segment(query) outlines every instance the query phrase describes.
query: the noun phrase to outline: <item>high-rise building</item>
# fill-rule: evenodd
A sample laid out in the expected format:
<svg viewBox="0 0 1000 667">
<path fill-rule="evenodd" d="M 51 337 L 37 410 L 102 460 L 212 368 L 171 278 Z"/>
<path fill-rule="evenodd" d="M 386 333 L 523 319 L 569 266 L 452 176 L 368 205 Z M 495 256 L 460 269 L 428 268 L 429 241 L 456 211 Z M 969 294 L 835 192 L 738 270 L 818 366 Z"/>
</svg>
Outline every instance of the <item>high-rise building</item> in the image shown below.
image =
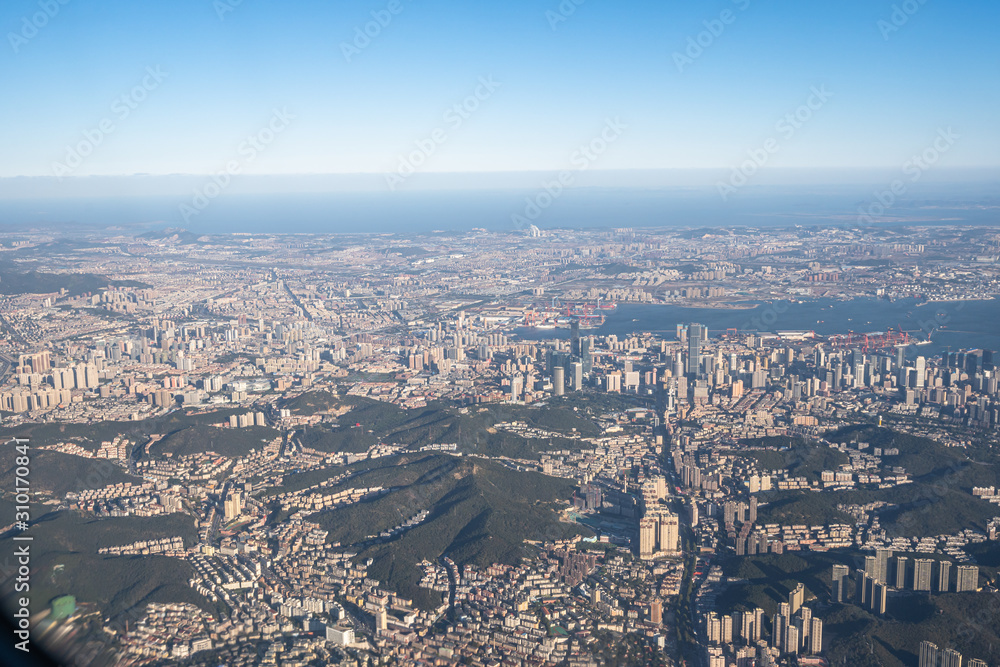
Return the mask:
<svg viewBox="0 0 1000 667">
<path fill-rule="evenodd" d="M 656 550 L 657 534 L 659 523 L 655 517 L 643 517 L 639 523 L 639 552 L 640 558 L 648 558 L 652 557 Z"/>
<path fill-rule="evenodd" d="M 808 648 L 810 654 L 815 655 L 822 653 L 823 639 L 823 621 L 819 618 L 811 618 L 811 625 Z"/>
<path fill-rule="evenodd" d="M 933 561 L 929 559 L 916 559 L 914 563 L 914 591 L 931 591 L 931 585 Z"/>
<path fill-rule="evenodd" d="M 895 588 L 902 590 L 905 586 L 905 581 L 907 569 L 908 558 L 904 556 L 900 556 L 896 558 L 895 583 Z"/>
<path fill-rule="evenodd" d="M 509 400 L 513 402 L 521 399 L 524 385 L 524 379 L 522 375 L 518 373 L 513 376 L 510 380 L 510 391 Z"/>
<path fill-rule="evenodd" d="M 224 504 L 224 517 L 227 522 L 239 517 L 242 511 L 242 501 L 240 491 L 236 490 L 232 490 L 227 494 Z"/>
<path fill-rule="evenodd" d="M 687 333 L 688 353 L 688 374 L 695 377 L 701 376 L 701 347 L 703 340 L 707 339 L 707 328 L 700 324 L 693 323 L 688 325 Z"/>
<path fill-rule="evenodd" d="M 788 653 L 798 654 L 801 644 L 799 630 L 799 628 L 792 624 L 788 624 L 786 628 L 786 634 L 784 650 Z"/>
<path fill-rule="evenodd" d="M 675 554 L 679 552 L 679 516 L 672 514 L 665 514 L 660 517 L 659 526 L 659 550 L 668 554 Z"/>
<path fill-rule="evenodd" d="M 956 592 L 968 592 L 978 590 L 978 584 L 979 574 L 977 566 L 967 565 L 959 565 L 957 568 Z"/>
<path fill-rule="evenodd" d="M 916 387 L 921 388 L 925 386 L 926 372 L 926 360 L 923 356 L 918 356 L 915 363 L 916 373 Z"/>
<path fill-rule="evenodd" d="M 739 637 L 744 644 L 754 644 L 754 612 L 746 611 L 744 612 L 737 612 L 739 615 Z"/>
<path fill-rule="evenodd" d="M 733 630 L 732 615 L 723 615 L 721 618 L 721 643 L 726 644 L 732 644 L 733 640 Z"/>
<path fill-rule="evenodd" d="M 836 564 L 832 566 L 832 594 L 833 602 L 842 603 L 845 601 L 846 593 L 846 580 L 849 574 L 849 569 L 846 565 Z"/>
<path fill-rule="evenodd" d="M 865 556 L 864 558 L 865 566 L 864 570 L 866 575 L 873 579 L 877 578 L 876 577 L 877 569 L 877 562 L 875 556 Z"/>
<path fill-rule="evenodd" d="M 812 614 L 812 610 L 808 607 L 803 606 L 799 611 L 799 616 L 798 621 L 800 642 L 800 646 L 808 652 L 811 629 Z"/>
<path fill-rule="evenodd" d="M 921 641 L 919 649 L 919 660 L 918 667 L 938 667 L 938 653 L 939 653 L 937 645 L 927 641 Z"/>
<path fill-rule="evenodd" d="M 561 366 L 557 366 L 553 368 L 552 376 L 553 378 L 553 394 L 557 396 L 563 395 L 565 390 L 565 369 Z"/>
<path fill-rule="evenodd" d="M 706 638 L 710 644 L 718 644 L 721 640 L 721 633 L 722 631 L 721 620 L 716 613 L 712 612 L 707 615 L 706 620 Z"/>
<path fill-rule="evenodd" d="M 950 576 L 951 562 L 949 561 L 944 560 L 939 561 L 938 576 L 938 586 L 937 588 L 938 592 L 948 592 L 950 588 Z"/>
<path fill-rule="evenodd" d="M 773 641 L 776 647 L 783 651 L 785 646 L 788 623 L 788 617 L 778 613 L 773 616 L 772 621 L 772 635 Z"/>
<path fill-rule="evenodd" d="M 572 387 L 574 391 L 578 391 L 582 390 L 583 372 L 583 366 L 581 362 L 572 362 L 570 365 Z"/>
<path fill-rule="evenodd" d="M 884 615 L 886 611 L 888 584 L 874 583 L 872 588 L 871 609 L 872 612 L 879 615 Z"/>
<path fill-rule="evenodd" d="M 387 630 L 387 614 L 386 609 L 383 607 L 376 611 L 375 618 L 375 622 L 377 631 L 381 632 Z"/>
<path fill-rule="evenodd" d="M 856 604 L 859 606 L 866 606 L 870 598 L 868 596 L 868 590 L 870 586 L 871 578 L 867 573 L 861 570 L 856 571 L 855 594 Z"/>
<path fill-rule="evenodd" d="M 662 622 L 662 602 L 658 599 L 654 599 L 650 605 L 650 622 L 655 625 L 660 625 Z"/>
<path fill-rule="evenodd" d="M 987 663 L 980 659 L 970 659 L 968 663 L 967 662 L 967 667 L 988 667 Z"/>
<path fill-rule="evenodd" d="M 893 552 L 888 549 L 876 549 L 876 556 L 875 571 L 873 578 L 878 582 L 883 584 L 888 583 L 888 564 Z"/>
<path fill-rule="evenodd" d="M 801 582 L 797 584 L 795 589 L 789 592 L 788 598 L 789 602 L 790 614 L 794 614 L 798 612 L 804 601 L 804 586 Z"/>
<path fill-rule="evenodd" d="M 939 655 L 940 667 L 962 667 L 962 654 L 953 649 L 944 649 L 943 651 L 939 651 Z"/>
<path fill-rule="evenodd" d="M 592 372 L 593 362 L 592 352 L 593 338 L 589 336 L 580 340 L 580 356 L 584 374 L 588 375 Z"/>
</svg>

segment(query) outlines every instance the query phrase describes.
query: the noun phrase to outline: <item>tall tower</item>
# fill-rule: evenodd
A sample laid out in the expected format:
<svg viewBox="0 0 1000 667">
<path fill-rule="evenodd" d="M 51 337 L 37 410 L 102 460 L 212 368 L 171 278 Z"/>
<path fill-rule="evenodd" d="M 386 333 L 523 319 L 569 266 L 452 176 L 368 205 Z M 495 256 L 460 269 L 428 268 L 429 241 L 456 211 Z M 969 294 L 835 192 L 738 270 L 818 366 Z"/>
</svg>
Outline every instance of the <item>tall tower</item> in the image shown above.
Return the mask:
<svg viewBox="0 0 1000 667">
<path fill-rule="evenodd" d="M 659 550 L 671 554 L 676 554 L 679 550 L 679 519 L 677 515 L 671 514 L 667 514 L 660 517 L 659 524 Z"/>
<path fill-rule="evenodd" d="M 876 568 L 873 578 L 880 583 L 884 584 L 888 582 L 888 565 L 889 559 L 892 555 L 892 551 L 888 549 L 876 549 Z"/>
<path fill-rule="evenodd" d="M 650 558 L 656 550 L 658 524 L 658 520 L 654 517 L 645 517 L 640 520 L 639 527 L 639 552 L 640 558 Z"/>
<path fill-rule="evenodd" d="M 916 559 L 914 570 L 914 591 L 925 591 L 929 592 L 931 589 L 931 582 L 933 561 L 929 559 Z"/>
<path fill-rule="evenodd" d="M 579 343 L 580 349 L 580 356 L 584 374 L 588 375 L 592 372 L 593 362 L 592 354 L 593 338 L 589 336 L 588 337 L 582 338 Z"/>
<path fill-rule="evenodd" d="M 703 335 L 706 329 L 703 325 L 694 323 L 688 325 L 688 331 L 687 335 L 688 343 L 688 374 L 694 377 L 698 377 L 701 372 L 701 367 L 700 360 Z"/>
<path fill-rule="evenodd" d="M 790 609 L 790 614 L 795 614 L 802 606 L 804 599 L 804 586 L 801 582 L 797 584 L 796 588 L 789 593 L 788 597 L 788 601 Z"/>
<path fill-rule="evenodd" d="M 895 588 L 902 590 L 905 586 L 905 581 L 907 568 L 908 558 L 904 556 L 900 556 L 896 558 L 896 565 Z"/>
<path fill-rule="evenodd" d="M 841 603 L 845 602 L 846 594 L 846 585 L 849 569 L 846 565 L 836 564 L 832 566 L 832 594 L 833 602 Z"/>
<path fill-rule="evenodd" d="M 923 641 L 920 643 L 919 654 L 919 667 L 938 667 L 938 653 L 939 653 L 937 645 L 927 641 Z"/>
<path fill-rule="evenodd" d="M 960 565 L 957 569 L 957 573 L 956 592 L 963 592 L 976 591 L 978 588 L 978 567 L 969 565 Z"/>
<path fill-rule="evenodd" d="M 916 359 L 916 387 L 921 388 L 925 386 L 926 363 L 926 359 L 919 355 Z"/>
<path fill-rule="evenodd" d="M 938 592 L 948 592 L 950 587 L 950 576 L 951 562 L 943 560 L 939 562 L 938 587 Z"/>
</svg>

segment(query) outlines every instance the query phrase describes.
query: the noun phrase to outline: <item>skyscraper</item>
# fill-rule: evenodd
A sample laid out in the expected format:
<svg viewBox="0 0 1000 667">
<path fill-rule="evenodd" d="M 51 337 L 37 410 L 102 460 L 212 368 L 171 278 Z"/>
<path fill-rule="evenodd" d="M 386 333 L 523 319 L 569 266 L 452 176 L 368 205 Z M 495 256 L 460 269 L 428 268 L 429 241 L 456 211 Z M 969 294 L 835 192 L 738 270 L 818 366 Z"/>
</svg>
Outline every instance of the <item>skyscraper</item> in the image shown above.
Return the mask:
<svg viewBox="0 0 1000 667">
<path fill-rule="evenodd" d="M 809 639 L 809 654 L 816 655 L 822 653 L 823 637 L 823 621 L 819 618 L 815 617 L 811 619 L 811 627 Z"/>
<path fill-rule="evenodd" d="M 939 652 L 940 667 L 962 667 L 962 654 L 952 649 L 945 649 Z"/>
<path fill-rule="evenodd" d="M 650 558 L 655 553 L 656 549 L 658 522 L 655 517 L 644 517 L 640 520 L 639 527 L 639 552 L 640 558 Z"/>
<path fill-rule="evenodd" d="M 842 603 L 845 601 L 846 591 L 846 580 L 849 573 L 849 569 L 846 565 L 836 564 L 832 567 L 832 602 Z"/>
<path fill-rule="evenodd" d="M 588 375 L 592 372 L 593 362 L 592 354 L 593 338 L 588 336 L 580 340 L 580 356 L 584 374 Z"/>
<path fill-rule="evenodd" d="M 659 550 L 669 554 L 676 554 L 679 550 L 679 519 L 677 515 L 671 514 L 665 514 L 660 517 L 659 526 Z"/>
<path fill-rule="evenodd" d="M 809 648 L 809 642 L 811 630 L 812 610 L 808 607 L 803 606 L 799 611 L 799 617 L 798 622 L 800 643 L 801 647 L 808 652 Z"/>
<path fill-rule="evenodd" d="M 916 387 L 921 388 L 925 386 L 926 370 L 926 360 L 923 356 L 918 356 L 915 363 L 916 373 Z"/>
<path fill-rule="evenodd" d="M 788 617 L 778 613 L 773 616 L 772 623 L 772 640 L 777 648 L 784 650 L 787 638 L 786 636 L 788 624 Z"/>
<path fill-rule="evenodd" d="M 795 589 L 789 592 L 788 598 L 789 602 L 790 614 L 794 614 L 798 612 L 802 605 L 804 600 L 804 586 L 801 582 L 797 584 Z"/>
<path fill-rule="evenodd" d="M 976 591 L 978 588 L 978 567 L 970 565 L 961 565 L 957 567 L 956 592 L 963 592 Z"/>
<path fill-rule="evenodd" d="M 919 660 L 918 667 L 938 667 L 938 649 L 937 645 L 927 641 L 922 641 L 919 650 Z"/>
<path fill-rule="evenodd" d="M 901 590 L 905 587 L 905 579 L 907 570 L 908 558 L 904 556 L 900 556 L 896 558 L 895 587 Z"/>
<path fill-rule="evenodd" d="M 883 584 L 888 583 L 888 565 L 889 559 L 892 555 L 892 551 L 888 549 L 876 549 L 876 558 L 875 571 L 873 578 L 878 582 Z"/>
<path fill-rule="evenodd" d="M 688 346 L 688 374 L 694 377 L 698 377 L 701 372 L 701 366 L 700 361 L 702 341 L 707 337 L 707 328 L 700 324 L 688 324 L 687 338 Z"/>
<path fill-rule="evenodd" d="M 871 610 L 874 614 L 884 615 L 886 611 L 887 597 L 888 588 L 887 584 L 879 583 L 875 582 L 872 587 Z"/>
<path fill-rule="evenodd" d="M 650 605 L 650 622 L 656 625 L 660 625 L 662 622 L 662 602 L 658 599 L 654 599 Z"/>
<path fill-rule="evenodd" d="M 865 556 L 864 558 L 865 566 L 864 570 L 865 574 L 874 579 L 876 578 L 877 570 L 877 562 L 875 556 Z"/>
<path fill-rule="evenodd" d="M 914 565 L 914 591 L 930 591 L 931 587 L 932 569 L 933 561 L 929 559 L 916 559 Z"/>
<path fill-rule="evenodd" d="M 583 367 L 581 362 L 571 362 L 571 378 L 572 386 L 574 391 L 579 391 L 582 389 L 583 373 Z"/>
<path fill-rule="evenodd" d="M 951 562 L 943 560 L 939 562 L 938 575 L 938 586 L 937 588 L 938 592 L 948 592 L 950 588 L 950 576 Z"/>
<path fill-rule="evenodd" d="M 553 368 L 553 394 L 557 396 L 563 395 L 565 390 L 565 369 L 561 366 L 557 366 Z"/>
<path fill-rule="evenodd" d="M 867 573 L 861 570 L 857 570 L 856 575 L 855 596 L 857 605 L 862 606 L 866 606 L 869 599 L 867 595 L 871 579 Z"/>
<path fill-rule="evenodd" d="M 788 624 L 786 627 L 785 652 L 798 655 L 801 643 L 799 631 L 798 627 L 792 624 Z"/>
</svg>

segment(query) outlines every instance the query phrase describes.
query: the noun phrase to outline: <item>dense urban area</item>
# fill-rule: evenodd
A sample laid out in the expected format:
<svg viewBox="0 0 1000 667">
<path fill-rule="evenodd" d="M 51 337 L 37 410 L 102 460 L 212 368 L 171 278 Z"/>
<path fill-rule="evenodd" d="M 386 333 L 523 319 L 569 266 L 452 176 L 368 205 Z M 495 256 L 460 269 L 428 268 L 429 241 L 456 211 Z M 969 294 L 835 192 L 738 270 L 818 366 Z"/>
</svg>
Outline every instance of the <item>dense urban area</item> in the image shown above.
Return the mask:
<svg viewBox="0 0 1000 667">
<path fill-rule="evenodd" d="M 263 234 L 202 235 L 186 231 L 0 234 L 0 582 L 8 618 L 29 617 L 31 645 L 70 665 L 375 665 L 764 667 L 771 666 L 1000 666 L 1000 451 L 1000 391 L 996 361 L 1000 234 L 990 228 L 932 227 L 522 230 L 353 235 Z"/>
</svg>

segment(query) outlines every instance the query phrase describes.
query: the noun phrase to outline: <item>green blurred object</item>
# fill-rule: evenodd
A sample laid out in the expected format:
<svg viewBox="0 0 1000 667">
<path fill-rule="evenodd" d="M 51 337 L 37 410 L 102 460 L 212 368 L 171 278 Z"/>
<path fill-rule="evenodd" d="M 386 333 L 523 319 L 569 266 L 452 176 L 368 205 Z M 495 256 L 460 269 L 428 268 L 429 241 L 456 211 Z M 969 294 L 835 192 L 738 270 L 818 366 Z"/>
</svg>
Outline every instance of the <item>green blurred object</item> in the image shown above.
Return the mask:
<svg viewBox="0 0 1000 667">
<path fill-rule="evenodd" d="M 51 604 L 52 616 L 53 620 L 61 620 L 70 617 L 75 612 L 76 606 L 76 601 L 75 596 L 67 595 L 54 599 Z"/>
</svg>

